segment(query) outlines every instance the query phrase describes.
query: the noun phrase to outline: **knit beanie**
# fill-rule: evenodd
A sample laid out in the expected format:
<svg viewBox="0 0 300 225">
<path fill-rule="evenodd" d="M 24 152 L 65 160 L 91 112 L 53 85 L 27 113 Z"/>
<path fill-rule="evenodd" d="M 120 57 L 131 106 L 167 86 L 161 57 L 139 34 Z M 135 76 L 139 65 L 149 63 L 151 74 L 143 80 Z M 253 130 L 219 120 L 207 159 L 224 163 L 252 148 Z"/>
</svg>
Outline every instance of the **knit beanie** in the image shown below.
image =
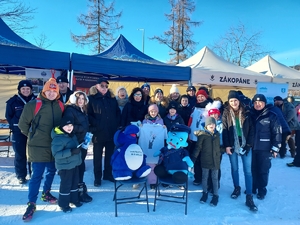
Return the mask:
<svg viewBox="0 0 300 225">
<path fill-rule="evenodd" d="M 273 100 L 275 101 L 273 102 L 278 101 L 283 101 L 283 100 L 281 96 L 275 96 Z"/>
<path fill-rule="evenodd" d="M 177 88 L 176 84 L 172 84 L 172 86 L 170 90 L 170 94 L 175 93 L 180 93 L 178 88 Z"/>
<path fill-rule="evenodd" d="M 67 116 L 66 117 L 62 117 L 60 124 L 60 128 L 62 128 L 67 125 L 72 124 L 74 124 L 74 120 L 73 117 Z"/>
<path fill-rule="evenodd" d="M 158 112 L 159 110 L 157 105 L 155 104 L 151 104 L 148 108 L 148 112 L 151 112 L 149 111 L 153 110 Z"/>
<path fill-rule="evenodd" d="M 239 100 L 240 98 L 240 96 L 237 91 L 231 90 L 230 89 L 228 96 L 228 101 L 233 98 L 235 98 Z"/>
<path fill-rule="evenodd" d="M 211 109 L 208 111 L 208 116 L 210 116 L 214 114 L 218 114 L 220 117 L 220 113 L 219 109 L 215 108 Z"/>
<path fill-rule="evenodd" d="M 207 95 L 206 91 L 202 90 L 198 90 L 196 94 L 196 96 L 201 95 L 205 96 L 205 98 L 208 98 L 208 93 Z"/>
<path fill-rule="evenodd" d="M 266 105 L 267 102 L 266 97 L 262 94 L 257 94 L 253 97 L 252 102 L 254 103 L 256 101 L 261 101 L 265 103 Z"/>
<path fill-rule="evenodd" d="M 57 92 L 58 95 L 59 93 L 59 87 L 55 79 L 56 78 L 50 78 L 44 85 L 42 92 L 43 93 L 49 90 L 52 90 Z"/>
<path fill-rule="evenodd" d="M 205 127 L 206 127 L 211 124 L 215 124 L 216 126 L 216 122 L 214 118 L 212 117 L 207 117 L 205 121 Z"/>
<path fill-rule="evenodd" d="M 178 103 L 174 101 L 171 101 L 168 106 L 167 110 L 172 109 L 173 109 L 177 110 L 178 106 Z"/>
<path fill-rule="evenodd" d="M 150 85 L 148 83 L 144 83 L 141 87 L 141 89 L 144 89 L 145 87 L 149 88 L 150 91 Z"/>
<path fill-rule="evenodd" d="M 191 91 L 195 91 L 196 93 L 196 88 L 193 86 L 188 86 L 187 90 L 186 91 L 186 92 Z"/>
<path fill-rule="evenodd" d="M 60 75 L 62 76 L 58 76 L 56 79 L 56 82 L 59 83 L 69 83 L 68 78 L 66 76 Z"/>
<path fill-rule="evenodd" d="M 163 92 L 162 89 L 158 88 L 154 91 L 154 96 L 158 93 L 162 93 L 163 96 Z"/>
<path fill-rule="evenodd" d="M 32 90 L 32 85 L 30 80 L 21 80 L 18 85 L 18 86 L 17 88 L 19 92 L 21 88 L 24 87 L 30 87 Z"/>
</svg>

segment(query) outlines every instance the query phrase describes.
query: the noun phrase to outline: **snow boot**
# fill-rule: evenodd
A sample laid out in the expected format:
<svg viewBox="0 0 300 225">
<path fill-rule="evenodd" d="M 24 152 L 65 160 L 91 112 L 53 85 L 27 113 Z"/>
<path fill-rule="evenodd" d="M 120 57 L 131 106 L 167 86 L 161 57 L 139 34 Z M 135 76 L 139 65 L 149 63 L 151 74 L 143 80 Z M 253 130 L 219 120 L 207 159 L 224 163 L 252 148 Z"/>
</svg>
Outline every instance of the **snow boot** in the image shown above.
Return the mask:
<svg viewBox="0 0 300 225">
<path fill-rule="evenodd" d="M 87 193 L 87 188 L 85 184 L 86 183 L 79 183 L 78 188 L 79 201 L 82 202 L 87 203 L 92 201 L 92 197 L 90 197 Z"/>
<path fill-rule="evenodd" d="M 255 205 L 253 200 L 253 196 L 249 194 L 247 194 L 246 197 L 246 204 L 245 202 L 246 206 L 248 206 L 251 211 L 258 211 L 258 209 L 256 205 Z"/>
<path fill-rule="evenodd" d="M 211 206 L 217 206 L 219 197 L 218 195 L 213 195 L 212 199 L 210 203 Z"/>
<path fill-rule="evenodd" d="M 49 190 L 45 192 L 42 192 L 42 195 L 41 200 L 45 202 L 48 202 L 52 204 L 56 204 L 57 202 L 57 198 L 53 196 L 52 195 Z"/>
<path fill-rule="evenodd" d="M 65 207 L 60 207 L 61 210 L 65 213 L 67 213 L 72 212 L 72 208 L 69 206 Z"/>
<path fill-rule="evenodd" d="M 36 204 L 33 202 L 28 202 L 27 205 L 28 205 L 25 213 L 22 218 L 23 221 L 27 222 L 31 220 L 35 211 L 36 211 Z"/>
<path fill-rule="evenodd" d="M 231 198 L 235 199 L 239 197 L 238 196 L 241 194 L 241 187 L 240 186 L 236 186 L 232 194 L 231 193 Z"/>
<path fill-rule="evenodd" d="M 203 192 L 202 196 L 200 200 L 201 203 L 205 203 L 207 200 L 208 196 L 208 192 Z"/>
</svg>

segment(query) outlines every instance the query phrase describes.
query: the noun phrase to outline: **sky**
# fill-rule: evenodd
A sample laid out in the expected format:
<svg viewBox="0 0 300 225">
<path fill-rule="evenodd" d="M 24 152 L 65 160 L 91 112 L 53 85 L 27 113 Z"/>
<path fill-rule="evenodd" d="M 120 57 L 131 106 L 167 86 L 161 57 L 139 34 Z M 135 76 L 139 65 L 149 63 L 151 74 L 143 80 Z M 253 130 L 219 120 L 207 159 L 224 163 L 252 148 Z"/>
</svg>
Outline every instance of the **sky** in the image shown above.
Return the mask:
<svg viewBox="0 0 300 225">
<path fill-rule="evenodd" d="M 200 50 L 205 46 L 209 47 L 228 31 L 229 27 L 236 26 L 241 22 L 246 26 L 249 33 L 260 31 L 263 33 L 259 43 L 267 50 L 274 52 L 271 56 L 276 60 L 285 65 L 292 66 L 296 64 L 300 64 L 300 47 L 299 40 L 300 32 L 298 26 L 300 23 L 300 0 L 254 0 L 250 1 L 230 0 L 195 0 L 196 6 L 196 11 L 192 14 L 191 19 L 195 21 L 203 21 L 202 25 L 191 30 L 194 32 L 193 40 L 199 43 L 194 50 L 196 52 Z M 77 22 L 77 18 L 81 13 L 86 14 L 88 11 L 87 0 L 66 1 L 56 0 L 24 0 L 25 3 L 37 9 L 34 20 L 29 23 L 37 27 L 30 32 L 22 37 L 34 44 L 36 44 L 34 39 L 39 37 L 42 33 L 46 35 L 48 42 L 51 46 L 47 49 L 56 51 L 71 52 L 86 54 L 93 54 L 88 47 L 84 48 L 77 46 L 71 39 L 70 31 L 76 34 L 85 34 L 85 28 Z M 137 29 L 144 29 L 144 52 L 151 57 L 161 61 L 166 62 L 169 58 L 169 49 L 163 45 L 154 40 L 148 39 L 156 35 L 161 36 L 170 26 L 170 22 L 166 20 L 165 13 L 169 13 L 171 8 L 168 0 L 115 0 L 115 8 L 116 12 L 124 12 L 119 23 L 125 27 L 114 35 L 116 39 L 121 33 L 137 48 L 142 51 L 143 41 L 143 31 Z"/>
<path fill-rule="evenodd" d="M 175 225 L 200 224 L 213 225 L 299 225 L 300 217 L 300 207 L 299 200 L 300 196 L 299 185 L 299 172 L 300 168 L 294 167 L 290 168 L 285 165 L 293 160 L 288 152 L 285 159 L 277 158 L 272 160 L 272 166 L 269 177 L 268 192 L 264 200 L 258 200 L 255 195 L 253 199 L 259 210 L 255 213 L 250 211 L 245 205 L 245 195 L 243 194 L 236 199 L 229 198 L 233 190 L 233 186 L 231 176 L 229 159 L 227 155 L 223 155 L 221 166 L 222 175 L 220 183 L 219 196 L 219 202 L 217 206 L 213 207 L 208 204 L 213 196 L 209 195 L 206 205 L 199 202 L 202 195 L 202 186 L 194 186 L 192 177 L 189 180 L 189 186 L 187 215 L 184 215 L 184 205 L 166 202 L 157 201 L 156 211 L 153 213 L 154 194 L 154 190 L 148 190 L 149 204 L 149 214 L 147 211 L 145 203 L 135 204 L 123 204 L 118 206 L 118 217 L 115 216 L 113 197 L 113 183 L 107 181 L 103 181 L 101 187 L 93 187 L 93 179 L 92 146 L 90 146 L 86 160 L 86 170 L 84 179 L 88 188 L 90 197 L 93 197 L 93 201 L 89 203 L 85 203 L 81 208 L 73 208 L 72 213 L 63 213 L 59 208 L 57 204 L 53 205 L 37 200 L 37 210 L 34 214 L 30 224 L 45 225 L 59 225 L 63 224 L 82 225 L 97 225 L 101 224 L 108 225 Z M 19 185 L 14 173 L 14 168 L 13 164 L 14 156 L 12 150 L 9 158 L 5 154 L 0 152 L 0 224 L 13 225 L 24 224 L 21 218 L 26 209 L 28 190 L 28 184 L 23 185 Z M 119 197 L 129 197 L 137 194 L 137 190 L 133 190 L 132 185 L 121 187 L 118 192 Z M 56 175 L 53 183 L 51 192 L 54 196 L 58 196 L 60 178 Z M 181 191 L 178 187 L 174 186 L 173 188 L 167 189 L 162 188 L 165 194 L 174 194 L 179 195 Z M 240 185 L 244 193 L 245 187 L 241 160 L 239 163 Z"/>
</svg>

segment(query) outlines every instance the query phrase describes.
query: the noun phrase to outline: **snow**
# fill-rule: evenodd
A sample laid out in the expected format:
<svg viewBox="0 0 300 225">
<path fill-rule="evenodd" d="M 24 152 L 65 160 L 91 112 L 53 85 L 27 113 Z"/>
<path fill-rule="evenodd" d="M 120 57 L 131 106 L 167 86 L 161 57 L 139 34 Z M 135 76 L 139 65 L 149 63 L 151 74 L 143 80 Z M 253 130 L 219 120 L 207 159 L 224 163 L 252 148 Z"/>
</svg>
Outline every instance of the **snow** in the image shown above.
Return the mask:
<svg viewBox="0 0 300 225">
<path fill-rule="evenodd" d="M 38 199 L 37 204 L 37 210 L 29 224 L 49 224 L 53 225 L 66 224 L 79 225 L 94 224 L 147 224 L 151 225 L 158 224 L 219 224 L 223 225 L 236 224 L 262 224 L 266 225 L 271 224 L 300 224 L 300 206 L 299 201 L 300 197 L 299 180 L 299 176 L 300 168 L 295 167 L 289 168 L 285 163 L 293 161 L 288 152 L 287 157 L 283 159 L 277 158 L 272 160 L 268 189 L 268 194 L 264 200 L 258 200 L 254 195 L 254 201 L 258 208 L 258 212 L 251 212 L 245 205 L 245 195 L 243 194 L 237 199 L 231 199 L 230 195 L 233 190 L 233 186 L 231 177 L 229 160 L 227 155 L 223 155 L 221 168 L 222 170 L 221 187 L 219 191 L 219 204 L 214 208 L 207 203 L 202 205 L 199 201 L 202 191 L 201 186 L 194 186 L 192 183 L 193 179 L 189 177 L 188 213 L 184 216 L 184 205 L 166 202 L 157 201 L 156 211 L 153 213 L 154 190 L 148 190 L 149 200 L 149 214 L 144 203 L 124 204 L 118 206 L 118 217 L 115 217 L 115 212 L 113 199 L 114 191 L 114 184 L 108 181 L 102 181 L 102 185 L 98 188 L 93 186 L 93 173 L 92 152 L 90 147 L 86 161 L 86 166 L 85 181 L 88 187 L 89 192 L 93 199 L 92 203 L 85 203 L 81 208 L 74 208 L 72 212 L 67 214 L 62 212 L 57 205 L 51 205 Z M 0 153 L 0 224 L 6 225 L 11 224 L 24 224 L 21 218 L 26 209 L 28 189 L 28 185 L 19 185 L 14 173 L 13 159 L 13 153 L 12 151 L 9 158 L 4 154 Z M 56 174 L 52 187 L 52 195 L 58 196 L 60 178 Z M 120 195 L 125 197 L 137 191 L 130 186 L 120 188 Z M 241 161 L 239 161 L 240 167 L 240 181 L 243 192 L 245 190 L 244 179 L 242 175 Z M 166 192 L 182 192 L 176 187 L 163 190 Z M 211 196 L 209 196 L 208 202 L 210 202 Z"/>
</svg>

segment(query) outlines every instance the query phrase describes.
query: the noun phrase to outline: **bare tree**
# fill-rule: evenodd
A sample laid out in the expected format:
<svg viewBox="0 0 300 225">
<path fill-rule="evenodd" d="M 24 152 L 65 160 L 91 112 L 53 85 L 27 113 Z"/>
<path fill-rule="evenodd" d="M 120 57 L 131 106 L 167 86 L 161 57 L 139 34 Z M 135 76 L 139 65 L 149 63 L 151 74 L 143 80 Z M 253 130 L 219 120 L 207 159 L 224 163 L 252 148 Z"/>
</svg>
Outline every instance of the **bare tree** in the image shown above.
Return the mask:
<svg viewBox="0 0 300 225">
<path fill-rule="evenodd" d="M 223 36 L 221 36 L 219 41 L 215 42 L 213 46 L 212 45 L 212 50 L 217 54 L 222 57 L 226 60 L 235 64 L 239 66 L 246 67 L 251 65 L 255 62 L 259 60 L 266 55 L 272 53 L 272 51 L 268 51 L 264 50 L 263 46 L 258 43 L 260 39 L 263 31 L 258 31 L 251 33 L 247 33 L 247 29 L 246 29 L 245 25 L 240 22 L 236 27 L 230 27 L 227 33 Z"/>
<path fill-rule="evenodd" d="M 122 15 L 122 12 L 114 13 L 115 9 L 114 5 L 115 1 L 111 2 L 107 7 L 104 0 L 87 0 L 91 3 L 87 6 L 89 7 L 89 11 L 87 15 L 82 14 L 78 17 L 78 21 L 81 25 L 85 26 L 87 31 L 86 34 L 80 35 L 76 35 L 71 32 L 71 37 L 73 41 L 82 47 L 86 45 L 90 46 L 94 52 L 99 53 L 107 48 L 111 41 L 116 40 L 113 36 L 115 31 L 123 28 L 124 27 L 119 25 L 119 20 Z"/>
<path fill-rule="evenodd" d="M 171 14 L 164 14 L 167 18 L 172 24 L 169 30 L 165 31 L 163 36 L 154 36 L 149 39 L 156 40 L 160 43 L 168 46 L 172 50 L 168 53 L 172 58 L 168 61 L 171 63 L 177 64 L 182 61 L 186 60 L 190 55 L 194 54 L 194 46 L 198 43 L 192 40 L 193 33 L 191 30 L 191 25 L 196 27 L 201 25 L 203 21 L 191 21 L 190 15 L 195 11 L 195 4 L 193 0 L 169 0 L 171 7 Z"/>
<path fill-rule="evenodd" d="M 31 29 L 35 27 L 33 26 L 28 26 L 28 22 L 34 18 L 34 13 L 36 12 L 36 8 L 31 8 L 30 6 L 26 6 L 25 3 L 22 2 L 18 0 L 0 0 L 0 17 L 5 20 L 9 27 L 13 30 L 19 33 L 25 33 Z"/>
<path fill-rule="evenodd" d="M 44 34 L 46 33 L 41 33 L 39 37 L 35 38 L 34 38 L 36 46 L 40 48 L 45 49 L 49 48 L 53 43 L 54 42 L 50 43 L 49 44 L 48 39 L 46 35 Z"/>
</svg>

